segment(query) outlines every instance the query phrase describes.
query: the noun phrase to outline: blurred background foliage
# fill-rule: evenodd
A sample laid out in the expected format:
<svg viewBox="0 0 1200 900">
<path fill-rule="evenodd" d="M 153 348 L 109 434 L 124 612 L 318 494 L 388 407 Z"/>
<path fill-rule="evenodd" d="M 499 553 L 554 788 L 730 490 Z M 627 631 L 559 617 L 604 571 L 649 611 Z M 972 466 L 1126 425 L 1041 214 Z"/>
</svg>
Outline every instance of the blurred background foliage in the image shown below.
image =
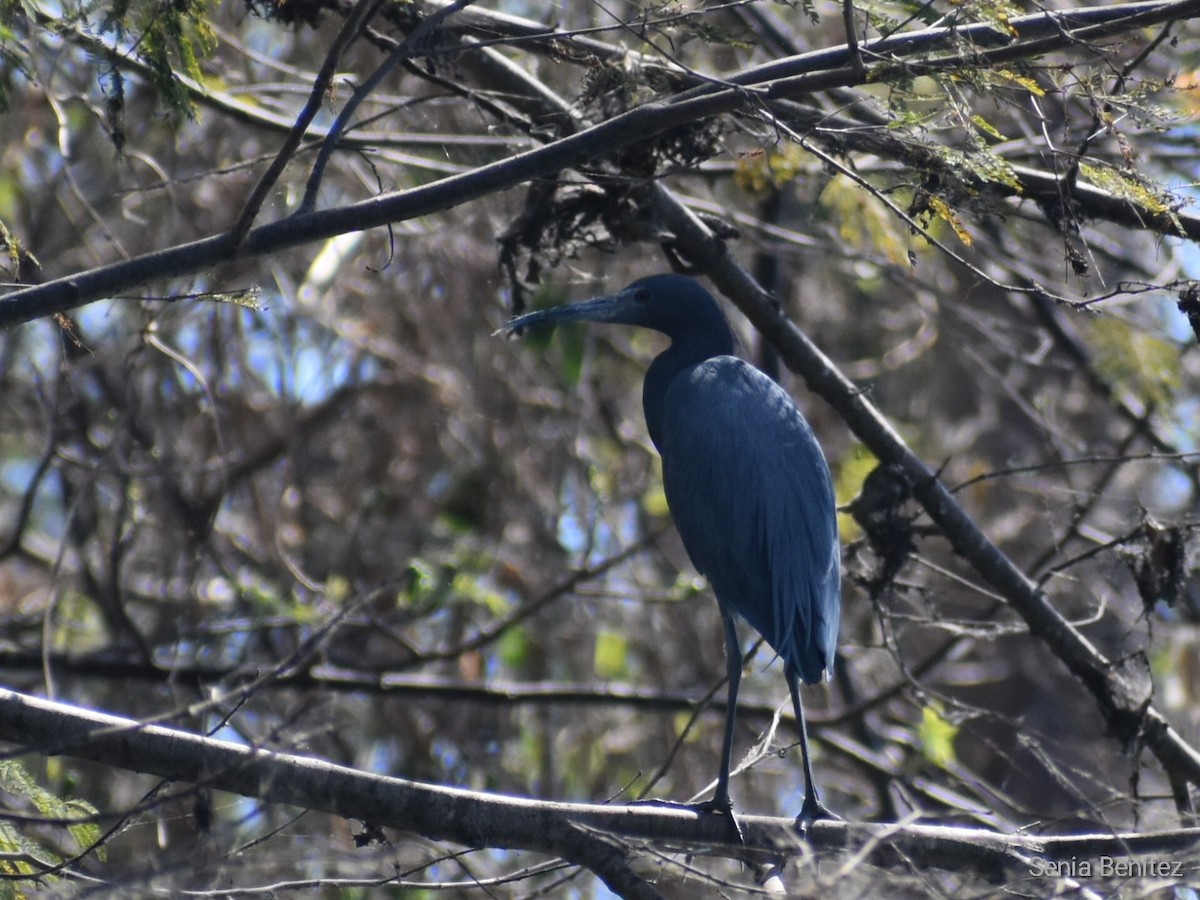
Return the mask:
<svg viewBox="0 0 1200 900">
<path fill-rule="evenodd" d="M 731 249 L 954 490 L 986 531 L 1108 655 L 1146 654 L 1160 705 L 1193 743 L 1200 739 L 1196 558 L 1197 339 L 1185 303 L 1199 261 L 1191 242 L 1011 195 L 1017 167 L 1071 173 L 1154 214 L 1184 211 L 1196 184 L 1196 25 L 1188 21 L 1001 67 L 912 75 L 806 98 L 832 124 L 797 141 L 753 118 L 719 118 L 617 159 L 626 187 L 572 173 L 415 219 L 175 280 L 0 333 L 0 668 L 7 686 L 133 717 L 161 717 L 188 729 L 414 779 L 535 797 L 591 801 L 699 794 L 716 771 L 720 743 L 722 651 L 719 615 L 668 523 L 658 464 L 641 419 L 639 380 L 660 339 L 626 330 L 576 329 L 509 343 L 492 335 L 515 307 L 576 300 L 672 265 L 660 228 L 639 219 L 638 185 L 658 178 L 698 212 L 724 224 Z M 80 4 L 9 0 L 0 7 L 0 230 L 7 282 L 35 283 L 227 230 L 296 116 L 349 7 L 317 0 Z M 1056 831 L 1178 826 L 1171 788 L 1158 768 L 1106 735 L 1094 701 L 907 503 L 880 537 L 844 514 L 845 613 L 835 682 L 806 692 L 825 802 L 848 819 L 955 821 Z M 440 52 L 401 65 L 367 96 L 321 184 L 321 208 L 421 184 L 515 154 L 554 135 L 553 111 L 495 81 L 460 41 L 482 41 L 590 123 L 672 90 L 621 47 L 718 77 L 788 54 L 844 42 L 840 4 L 479 4 L 580 37 L 535 41 L 505 18 L 449 18 Z M 76 875 L 145 891 L 308 878 L 484 879 L 522 864 L 498 852 L 462 855 L 402 834 L 358 848 L 353 824 L 64 760 L 24 758 L 30 784 L 3 788 L 12 809 L 62 814 L 46 797 L 128 815 L 103 821 L 106 849 L 67 866 Z M 763 647 L 748 662 L 737 753 L 759 750 L 732 786 L 740 811 L 794 816 L 803 788 L 788 721 L 769 731 L 787 692 Z M 319 133 L 428 7 L 386 4 L 344 55 L 313 126 Z M 953 21 L 1005 23 L 1046 3 L 859 3 L 859 24 L 868 36 Z M 837 416 L 781 372 L 823 442 L 844 504 L 876 465 Z M 3 828 L 0 845 L 69 860 L 96 836 Z M 268 199 L 260 221 L 296 210 L 316 142 L 304 143 Z M 744 355 L 772 369 L 770 348 L 735 314 Z"/>
</svg>

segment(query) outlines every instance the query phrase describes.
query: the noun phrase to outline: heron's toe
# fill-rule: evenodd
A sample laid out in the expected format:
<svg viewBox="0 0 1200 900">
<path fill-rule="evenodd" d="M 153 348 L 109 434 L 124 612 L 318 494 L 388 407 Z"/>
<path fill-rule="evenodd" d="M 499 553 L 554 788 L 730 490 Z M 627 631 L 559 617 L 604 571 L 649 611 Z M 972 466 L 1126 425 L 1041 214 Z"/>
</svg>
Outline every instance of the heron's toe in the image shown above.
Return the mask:
<svg viewBox="0 0 1200 900">
<path fill-rule="evenodd" d="M 816 797 L 808 797 L 805 802 L 800 813 L 795 820 L 795 824 L 802 834 L 806 834 L 810 825 L 815 821 L 823 819 L 828 820 L 842 821 L 841 817 L 828 810 Z"/>
</svg>

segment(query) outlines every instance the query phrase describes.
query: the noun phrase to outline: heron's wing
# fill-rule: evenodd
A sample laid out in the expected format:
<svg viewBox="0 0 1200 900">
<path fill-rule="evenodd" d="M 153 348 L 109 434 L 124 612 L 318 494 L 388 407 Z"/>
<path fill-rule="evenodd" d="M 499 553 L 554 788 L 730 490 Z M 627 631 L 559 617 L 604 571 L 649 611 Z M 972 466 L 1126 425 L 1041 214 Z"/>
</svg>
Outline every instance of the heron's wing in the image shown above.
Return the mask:
<svg viewBox="0 0 1200 900">
<path fill-rule="evenodd" d="M 693 564 L 710 580 L 719 602 L 749 622 L 805 682 L 814 683 L 831 670 L 840 616 L 840 556 L 833 489 L 828 467 L 813 432 L 786 392 L 756 368 L 734 357 L 722 355 L 685 370 L 672 381 L 665 396 L 662 430 L 664 486 L 671 512 Z"/>
</svg>

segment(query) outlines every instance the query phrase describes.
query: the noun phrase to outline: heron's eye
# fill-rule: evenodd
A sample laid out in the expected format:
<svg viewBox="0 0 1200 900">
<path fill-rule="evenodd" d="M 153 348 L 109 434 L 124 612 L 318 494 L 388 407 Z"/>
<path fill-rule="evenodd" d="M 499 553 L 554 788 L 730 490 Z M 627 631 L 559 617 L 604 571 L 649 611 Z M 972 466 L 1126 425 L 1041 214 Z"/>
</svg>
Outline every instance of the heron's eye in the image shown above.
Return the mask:
<svg viewBox="0 0 1200 900">
<path fill-rule="evenodd" d="M 649 299 L 649 291 L 644 288 L 639 288 L 635 290 L 633 297 L 634 302 L 641 304 L 647 303 Z"/>
</svg>

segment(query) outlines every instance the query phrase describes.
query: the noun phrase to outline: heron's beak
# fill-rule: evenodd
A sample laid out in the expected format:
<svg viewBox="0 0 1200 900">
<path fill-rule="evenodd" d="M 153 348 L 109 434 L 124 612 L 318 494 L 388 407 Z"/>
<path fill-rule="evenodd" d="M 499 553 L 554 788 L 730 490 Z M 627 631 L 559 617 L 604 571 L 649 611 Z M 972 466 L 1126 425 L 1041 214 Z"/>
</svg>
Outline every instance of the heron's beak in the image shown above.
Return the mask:
<svg viewBox="0 0 1200 900">
<path fill-rule="evenodd" d="M 563 322 L 582 321 L 618 321 L 622 319 L 622 312 L 629 301 L 626 290 L 616 294 L 598 297 L 577 303 L 534 311 L 513 319 L 496 332 L 505 336 L 519 333 L 529 328 L 539 326 L 552 326 Z"/>
</svg>

